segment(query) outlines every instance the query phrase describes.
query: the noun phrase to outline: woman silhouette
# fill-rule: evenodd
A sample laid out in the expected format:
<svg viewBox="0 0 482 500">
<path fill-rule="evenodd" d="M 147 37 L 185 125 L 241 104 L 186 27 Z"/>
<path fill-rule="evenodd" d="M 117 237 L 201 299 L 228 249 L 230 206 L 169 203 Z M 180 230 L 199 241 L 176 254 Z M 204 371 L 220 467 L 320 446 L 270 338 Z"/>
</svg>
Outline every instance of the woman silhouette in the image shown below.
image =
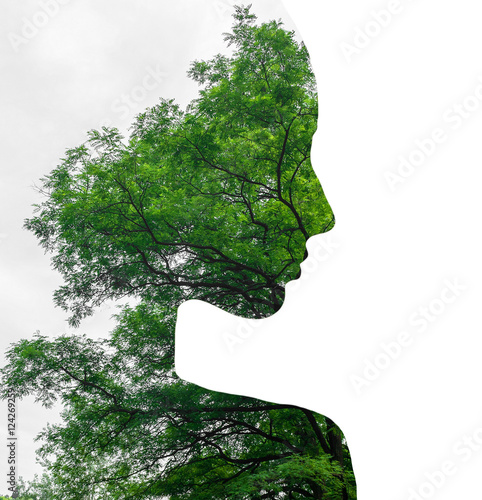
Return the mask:
<svg viewBox="0 0 482 500">
<path fill-rule="evenodd" d="M 298 277 L 309 237 L 332 229 L 335 219 L 310 163 L 310 149 L 318 115 L 315 82 L 306 48 L 276 21 L 258 25 L 249 8 L 235 7 L 233 30 L 224 38 L 234 49 L 233 55 L 193 63 L 188 75 L 203 86 L 199 96 L 185 111 L 168 99 L 138 116 L 127 144 L 115 128 L 92 131 L 86 144 L 68 151 L 62 163 L 42 181 L 47 198 L 26 225 L 54 255 L 53 262 L 66 282 L 55 294 L 56 303 L 72 313 L 70 321 L 75 325 L 105 300 L 130 296 L 139 301 L 118 315 L 118 325 L 109 340 L 95 342 L 75 335 L 50 341 L 41 336 L 19 343 L 9 351 L 9 364 L 4 370 L 4 387 L 14 387 L 19 396 L 34 393 L 46 404 L 60 396 L 67 407 L 64 425 L 47 429 L 42 453 L 50 467 L 55 498 L 306 498 L 347 500 L 356 498 L 350 455 L 341 432 L 331 420 L 304 408 L 211 391 L 181 380 L 174 372 L 174 329 L 177 307 L 188 299 L 199 299 L 245 318 L 264 318 L 277 312 L 283 304 L 285 284 Z"/>
</svg>

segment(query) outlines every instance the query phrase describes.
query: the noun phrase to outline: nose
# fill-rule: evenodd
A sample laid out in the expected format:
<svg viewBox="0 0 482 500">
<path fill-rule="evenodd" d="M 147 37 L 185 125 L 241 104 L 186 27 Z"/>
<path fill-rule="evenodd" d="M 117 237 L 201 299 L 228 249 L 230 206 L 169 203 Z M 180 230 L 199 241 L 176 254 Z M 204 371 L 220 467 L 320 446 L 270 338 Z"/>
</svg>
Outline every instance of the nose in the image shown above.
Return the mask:
<svg viewBox="0 0 482 500">
<path fill-rule="evenodd" d="M 331 230 L 335 224 L 335 216 L 323 192 L 315 201 L 316 207 L 313 207 L 307 231 L 309 237 L 319 234 L 325 233 Z"/>
</svg>

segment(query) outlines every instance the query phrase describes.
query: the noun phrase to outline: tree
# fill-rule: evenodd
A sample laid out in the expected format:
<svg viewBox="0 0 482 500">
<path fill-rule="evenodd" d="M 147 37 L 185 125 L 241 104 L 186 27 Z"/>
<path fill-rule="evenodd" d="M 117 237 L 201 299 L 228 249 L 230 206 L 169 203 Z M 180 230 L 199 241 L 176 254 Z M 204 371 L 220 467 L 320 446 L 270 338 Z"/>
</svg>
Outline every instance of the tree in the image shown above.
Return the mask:
<svg viewBox="0 0 482 500">
<path fill-rule="evenodd" d="M 170 99 L 138 115 L 127 142 L 115 128 L 91 131 L 85 144 L 67 151 L 65 159 L 42 182 L 46 198 L 26 225 L 53 256 L 53 267 L 62 274 L 65 284 L 55 292 L 54 302 L 70 313 L 70 322 L 75 326 L 105 300 L 134 297 L 139 305 L 124 308 L 109 339 L 95 341 L 82 336 L 62 336 L 52 340 L 39 334 L 12 346 L 7 355 L 8 363 L 2 372 L 4 387 L 14 387 L 18 398 L 32 393 L 46 407 L 58 399 L 64 404 L 63 425 L 48 426 L 41 435 L 44 444 L 39 451 L 55 487 L 55 498 L 140 498 L 203 499 L 292 498 L 355 499 L 355 487 L 348 448 L 342 434 L 331 420 L 305 409 L 210 391 L 178 379 L 174 371 L 174 328 L 177 305 L 190 298 L 202 299 L 244 317 L 265 317 L 282 307 L 285 283 L 297 277 L 308 237 L 331 229 L 335 220 L 310 163 L 311 140 L 316 129 L 317 105 L 315 82 L 306 48 L 276 21 L 257 25 L 249 7 L 235 7 L 233 30 L 224 39 L 236 48 L 233 55 L 193 62 L 188 75 L 202 86 L 198 97 L 183 111 Z"/>
<path fill-rule="evenodd" d="M 26 481 L 21 477 L 18 478 L 17 485 L 18 489 L 16 498 L 19 500 L 50 500 L 55 497 L 54 491 L 55 487 L 52 482 L 51 478 L 46 474 L 43 474 L 40 478 L 36 474 L 32 481 Z M 1 500 L 5 497 L 0 497 Z"/>
<path fill-rule="evenodd" d="M 333 215 L 309 161 L 312 137 L 316 129 L 317 109 L 315 82 L 306 48 L 297 44 L 292 34 L 283 30 L 277 21 L 254 27 L 254 18 L 246 9 L 238 8 L 233 32 L 224 38 L 238 49 L 231 58 L 219 55 L 210 61 L 195 62 L 188 73 L 204 87 L 185 113 L 171 100 L 165 100 L 138 116 L 127 144 L 116 128 L 92 131 L 86 144 L 67 151 L 65 159 L 42 183 L 48 199 L 38 207 L 38 215 L 27 221 L 26 227 L 36 235 L 44 248 L 54 253 L 53 264 L 67 283 L 54 294 L 56 303 L 72 313 L 71 322 L 76 324 L 104 300 L 131 295 L 175 306 L 190 297 L 206 300 L 237 314 L 259 317 L 271 314 L 281 306 L 285 282 L 297 278 L 300 263 L 305 255 L 305 243 L 310 236 L 330 229 L 334 223 Z"/>
<path fill-rule="evenodd" d="M 175 318 L 153 304 L 124 310 L 118 317 L 118 325 L 110 339 L 95 341 L 81 336 L 61 337 L 51 341 L 39 335 L 14 347 L 9 354 L 16 371 L 10 373 L 9 380 L 21 381 L 18 388 L 19 396 L 33 392 L 46 407 L 60 397 L 65 409 L 63 417 L 66 424 L 48 427 L 42 434 L 44 444 L 39 453 L 48 466 L 59 489 L 58 498 L 151 498 L 249 498 L 287 498 L 291 490 L 293 498 L 342 498 L 342 475 L 344 466 L 347 486 L 353 488 L 349 452 L 343 443 L 343 457 L 336 457 L 336 440 L 330 439 L 330 432 L 339 432 L 329 420 L 308 410 L 210 391 L 178 379 L 173 372 L 173 323 Z M 323 496 L 315 496 L 316 488 L 324 484 Z"/>
</svg>

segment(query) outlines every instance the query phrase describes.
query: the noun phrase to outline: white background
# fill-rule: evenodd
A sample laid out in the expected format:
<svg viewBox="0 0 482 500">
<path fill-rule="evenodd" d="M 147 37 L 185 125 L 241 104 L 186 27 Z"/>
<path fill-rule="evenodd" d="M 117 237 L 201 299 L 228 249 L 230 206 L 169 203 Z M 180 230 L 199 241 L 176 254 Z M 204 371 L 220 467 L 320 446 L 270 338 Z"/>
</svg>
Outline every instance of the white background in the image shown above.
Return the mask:
<svg viewBox="0 0 482 500">
<path fill-rule="evenodd" d="M 482 493 L 479 477 L 482 468 L 481 335 L 480 305 L 481 293 L 480 185 L 482 116 L 478 88 L 482 74 L 480 9 L 474 1 L 393 1 L 341 0 L 321 3 L 310 0 L 284 0 L 310 52 L 319 86 L 320 119 L 313 152 L 313 164 L 338 219 L 331 233 L 313 238 L 300 282 L 289 285 L 285 304 L 278 314 L 253 326 L 197 301 L 181 306 L 177 333 L 177 368 L 180 375 L 211 388 L 301 405 L 331 416 L 345 432 L 352 453 L 360 500 L 389 500 L 475 498 Z M 108 120 L 124 130 L 135 115 L 160 97 L 177 97 L 183 106 L 197 89 L 186 85 L 185 73 L 191 60 L 209 57 L 222 50 L 220 33 L 230 28 L 228 2 L 135 2 L 121 1 L 70 1 L 35 36 L 15 52 L 8 38 L 39 11 L 39 3 L 7 1 L 0 24 L 2 137 L 1 208 L 2 347 L 39 329 L 46 335 L 66 331 L 64 314 L 52 307 L 51 293 L 59 283 L 33 237 L 20 229 L 38 196 L 28 187 L 53 167 L 65 149 L 83 142 L 86 130 Z M 20 403 L 21 474 L 29 478 L 33 472 L 33 436 L 54 416 L 28 401 Z M 149 67 L 164 71 L 163 81 L 126 113 L 121 113 L 117 99 L 141 85 Z M 113 309 L 105 309 L 82 325 L 81 330 L 95 337 L 105 335 Z M 423 159 L 391 190 L 386 173 L 398 171 L 401 157 Z M 257 0 L 253 10 L 263 19 L 282 15 L 277 1 Z M 436 130 L 445 141 L 432 147 L 428 140 Z M 415 152 L 421 143 L 434 152 L 424 158 Z M 431 321 L 421 321 L 424 306 L 432 309 Z M 460 291 L 450 294 L 447 283 L 459 283 Z M 367 384 L 357 391 L 354 381 L 363 379 Z M 230 350 L 227 339 L 242 339 Z M 386 358 L 387 345 L 392 347 L 392 358 Z M 408 345 L 395 348 L 403 337 Z M 347 58 L 349 44 L 356 52 Z"/>
</svg>

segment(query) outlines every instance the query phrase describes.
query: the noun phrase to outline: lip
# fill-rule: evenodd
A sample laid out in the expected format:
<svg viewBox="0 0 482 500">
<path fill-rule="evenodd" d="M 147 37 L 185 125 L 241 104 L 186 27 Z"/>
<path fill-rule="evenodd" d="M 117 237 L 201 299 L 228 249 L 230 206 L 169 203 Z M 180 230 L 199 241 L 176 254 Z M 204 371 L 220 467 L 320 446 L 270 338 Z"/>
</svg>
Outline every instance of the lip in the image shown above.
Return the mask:
<svg viewBox="0 0 482 500">
<path fill-rule="evenodd" d="M 299 279 L 301 276 L 303 271 L 302 268 L 302 264 L 308 259 L 308 255 L 306 251 L 306 253 L 306 257 L 298 264 L 294 267 L 294 271 L 296 271 L 295 277 L 292 281 Z M 306 246 L 305 249 L 306 250 Z"/>
</svg>

